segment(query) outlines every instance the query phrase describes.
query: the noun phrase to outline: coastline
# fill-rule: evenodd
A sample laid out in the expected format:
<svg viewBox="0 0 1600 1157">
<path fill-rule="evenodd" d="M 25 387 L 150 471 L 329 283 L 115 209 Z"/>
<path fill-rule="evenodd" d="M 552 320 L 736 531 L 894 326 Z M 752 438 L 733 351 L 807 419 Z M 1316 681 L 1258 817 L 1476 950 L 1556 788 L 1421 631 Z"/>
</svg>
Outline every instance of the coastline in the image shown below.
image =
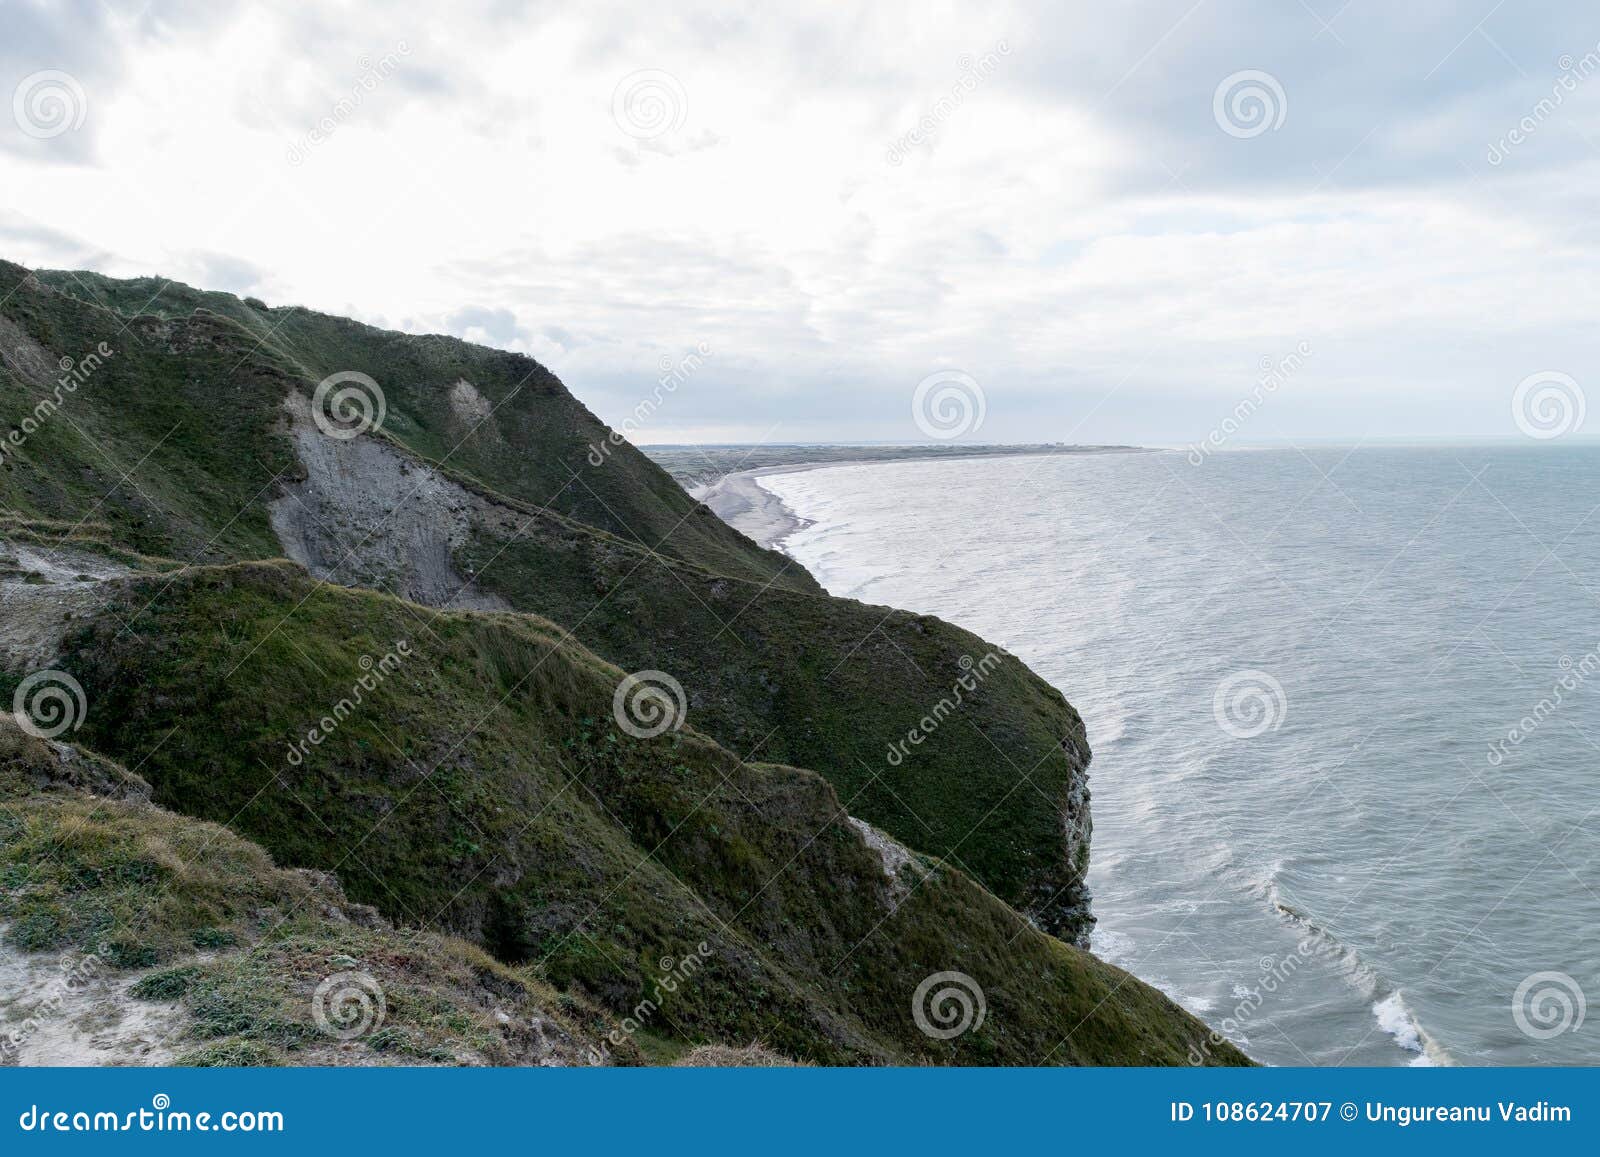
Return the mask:
<svg viewBox="0 0 1600 1157">
<path fill-rule="evenodd" d="M 725 522 L 766 549 L 783 550 L 783 541 L 814 523 L 791 509 L 773 492 L 760 485 L 759 478 L 771 475 L 802 472 L 851 465 L 886 465 L 916 461 L 961 461 L 997 457 L 1053 457 L 1067 454 L 1138 453 L 1162 452 L 1164 448 L 1128 447 L 1117 446 L 1002 454 L 981 451 L 968 454 L 952 454 L 935 459 L 917 456 L 897 458 L 869 457 L 778 464 L 734 471 L 704 483 L 684 484 L 691 497 L 707 506 Z"/>
<path fill-rule="evenodd" d="M 809 463 L 784 466 L 764 467 L 725 475 L 710 483 L 686 488 L 691 496 L 706 505 L 725 522 L 766 549 L 782 550 L 782 541 L 812 523 L 794 512 L 775 494 L 761 486 L 756 479 L 766 475 L 807 471 L 846 463 Z"/>
</svg>

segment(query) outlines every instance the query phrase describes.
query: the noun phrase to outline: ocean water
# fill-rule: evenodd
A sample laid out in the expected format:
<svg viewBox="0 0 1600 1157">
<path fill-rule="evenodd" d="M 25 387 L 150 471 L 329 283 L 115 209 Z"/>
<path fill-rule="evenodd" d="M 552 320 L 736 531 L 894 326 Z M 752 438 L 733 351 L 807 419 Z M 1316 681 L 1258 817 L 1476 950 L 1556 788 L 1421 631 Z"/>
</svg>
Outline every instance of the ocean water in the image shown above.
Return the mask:
<svg viewBox="0 0 1600 1157">
<path fill-rule="evenodd" d="M 781 544 L 833 593 L 940 615 L 1003 645 L 1066 694 L 1085 717 L 1093 750 L 1095 949 L 1104 957 L 1160 987 L 1263 1061 L 1276 1064 L 1574 1064 L 1600 1059 L 1600 923 L 1600 446 L 1526 445 L 1277 449 L 1217 453 L 1194 465 L 1180 452 L 991 459 L 831 467 L 759 480 L 810 524 Z"/>
</svg>

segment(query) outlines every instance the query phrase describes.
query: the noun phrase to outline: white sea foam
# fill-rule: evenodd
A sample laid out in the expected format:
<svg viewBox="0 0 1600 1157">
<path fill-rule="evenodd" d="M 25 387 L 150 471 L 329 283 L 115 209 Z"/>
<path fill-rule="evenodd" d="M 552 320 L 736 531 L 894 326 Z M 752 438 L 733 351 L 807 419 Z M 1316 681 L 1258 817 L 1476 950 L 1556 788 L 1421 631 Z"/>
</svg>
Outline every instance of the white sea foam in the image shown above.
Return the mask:
<svg viewBox="0 0 1600 1157">
<path fill-rule="evenodd" d="M 1372 1011 L 1381 1030 L 1389 1035 L 1401 1049 L 1417 1054 L 1410 1063 L 1411 1067 L 1431 1067 L 1449 1063 L 1449 1059 L 1428 1035 L 1405 1004 L 1400 990 L 1396 990 L 1372 1006 Z"/>
<path fill-rule="evenodd" d="M 1132 937 L 1124 933 L 1097 927 L 1091 932 L 1091 947 L 1094 954 L 1111 963 L 1120 965 L 1124 962 L 1132 959 L 1136 946 Z"/>
</svg>

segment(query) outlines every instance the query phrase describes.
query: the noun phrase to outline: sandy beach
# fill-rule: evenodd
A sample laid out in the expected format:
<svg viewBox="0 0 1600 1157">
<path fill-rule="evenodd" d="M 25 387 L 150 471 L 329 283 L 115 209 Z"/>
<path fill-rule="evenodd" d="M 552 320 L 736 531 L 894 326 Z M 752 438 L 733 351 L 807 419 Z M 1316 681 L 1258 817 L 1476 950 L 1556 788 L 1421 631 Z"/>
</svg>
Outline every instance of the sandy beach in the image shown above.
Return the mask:
<svg viewBox="0 0 1600 1157">
<path fill-rule="evenodd" d="M 761 486 L 757 480 L 764 475 L 805 471 L 839 463 L 821 463 L 768 467 L 732 473 L 708 484 L 688 488 L 691 496 L 704 503 L 726 522 L 763 547 L 777 549 L 785 538 L 810 524 L 797 516 L 775 495 Z"/>
</svg>

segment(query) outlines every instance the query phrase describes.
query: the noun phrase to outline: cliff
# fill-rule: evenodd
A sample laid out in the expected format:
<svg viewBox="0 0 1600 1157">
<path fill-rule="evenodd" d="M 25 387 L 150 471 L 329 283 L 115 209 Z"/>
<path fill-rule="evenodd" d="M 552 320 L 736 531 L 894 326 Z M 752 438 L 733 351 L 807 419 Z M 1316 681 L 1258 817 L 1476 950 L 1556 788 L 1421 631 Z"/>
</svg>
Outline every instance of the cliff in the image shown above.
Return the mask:
<svg viewBox="0 0 1600 1157">
<path fill-rule="evenodd" d="M 298 309 L 270 310 L 223 295 L 0 265 L 0 422 L 12 430 L 0 479 L 0 691 L 9 696 L 46 668 L 69 674 L 82 693 L 73 737 L 91 752 L 135 766 L 162 807 L 255 840 L 277 863 L 325 873 L 396 927 L 464 937 L 500 964 L 624 1021 L 648 1006 L 648 1025 L 623 1034 L 663 1050 L 758 1039 L 788 1057 L 826 1063 L 1181 1063 L 1206 1030 L 1159 993 L 1071 945 L 1087 933 L 1088 749 L 1077 713 L 1016 659 L 941 621 L 828 597 L 788 561 L 739 537 L 599 423 L 535 362 L 444 338 L 397 335 Z M 953 971 L 978 988 L 981 1012 L 957 1035 L 930 1033 L 911 1005 L 926 981 Z M 356 367 L 378 386 L 379 423 L 326 421 L 324 381 Z M 699 961 L 693 982 L 661 987 L 690 953 Z"/>
</svg>

